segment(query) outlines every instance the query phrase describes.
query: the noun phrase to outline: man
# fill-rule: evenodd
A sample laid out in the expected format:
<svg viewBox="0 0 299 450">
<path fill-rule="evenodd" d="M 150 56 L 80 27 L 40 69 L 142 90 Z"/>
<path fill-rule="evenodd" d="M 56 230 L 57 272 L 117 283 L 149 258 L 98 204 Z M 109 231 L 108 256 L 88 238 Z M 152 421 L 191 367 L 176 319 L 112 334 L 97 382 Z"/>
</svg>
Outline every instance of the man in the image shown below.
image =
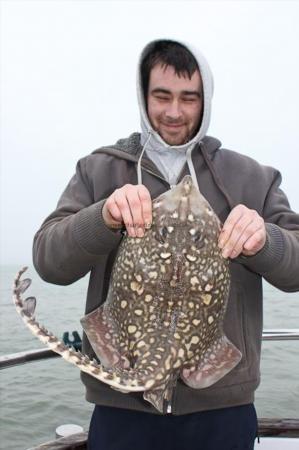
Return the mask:
<svg viewBox="0 0 299 450">
<path fill-rule="evenodd" d="M 69 284 L 90 272 L 90 281 L 87 299 L 86 313 L 93 311 L 105 300 L 112 266 L 118 246 L 122 238 L 121 229 L 125 228 L 129 236 L 143 237 L 145 228 L 152 222 L 151 200 L 181 180 L 189 172 L 224 225 L 219 238 L 219 245 L 225 258 L 230 258 L 231 286 L 224 327 L 226 335 L 242 353 L 242 360 L 232 371 L 211 387 L 195 390 L 178 381 L 170 408 L 161 415 L 137 393 L 123 394 L 82 373 L 87 400 L 96 404 L 91 423 L 89 437 L 89 449 L 143 449 L 201 449 L 205 450 L 252 449 L 256 433 L 256 416 L 253 404 L 255 390 L 259 383 L 259 368 L 262 326 L 262 276 L 277 287 L 286 291 L 299 291 L 299 216 L 290 210 L 287 199 L 279 187 L 282 178 L 276 170 L 261 165 L 249 158 L 234 152 L 222 149 L 219 140 L 206 136 L 209 123 L 213 85 L 210 69 L 203 56 L 176 41 L 157 40 L 145 47 L 140 59 L 138 78 L 138 94 L 141 116 L 142 132 L 133 134 L 109 147 L 101 148 L 79 161 L 76 173 L 63 193 L 56 210 L 47 218 L 35 237 L 33 254 L 36 269 L 45 280 L 59 284 Z M 84 337 L 84 353 L 94 356 L 88 341 Z"/>
</svg>

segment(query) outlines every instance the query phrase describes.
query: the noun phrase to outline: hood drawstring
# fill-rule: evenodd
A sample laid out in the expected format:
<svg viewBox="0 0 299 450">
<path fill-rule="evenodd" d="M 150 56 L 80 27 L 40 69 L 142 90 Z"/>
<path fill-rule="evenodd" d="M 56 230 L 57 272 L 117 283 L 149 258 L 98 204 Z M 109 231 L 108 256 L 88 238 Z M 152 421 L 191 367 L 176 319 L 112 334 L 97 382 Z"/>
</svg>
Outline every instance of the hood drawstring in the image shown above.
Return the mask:
<svg viewBox="0 0 299 450">
<path fill-rule="evenodd" d="M 147 146 L 148 146 L 150 140 L 152 135 L 152 130 L 148 130 L 148 137 L 144 145 L 140 155 L 138 159 L 137 166 L 137 179 L 138 185 L 142 184 L 142 179 L 141 162 L 142 158 Z"/>
<path fill-rule="evenodd" d="M 195 146 L 195 144 L 193 144 L 187 149 L 186 154 L 186 159 L 187 163 L 190 173 L 192 180 L 194 184 L 197 188 L 199 191 L 199 187 L 196 174 L 193 163 L 192 158 L 192 152 Z"/>
</svg>

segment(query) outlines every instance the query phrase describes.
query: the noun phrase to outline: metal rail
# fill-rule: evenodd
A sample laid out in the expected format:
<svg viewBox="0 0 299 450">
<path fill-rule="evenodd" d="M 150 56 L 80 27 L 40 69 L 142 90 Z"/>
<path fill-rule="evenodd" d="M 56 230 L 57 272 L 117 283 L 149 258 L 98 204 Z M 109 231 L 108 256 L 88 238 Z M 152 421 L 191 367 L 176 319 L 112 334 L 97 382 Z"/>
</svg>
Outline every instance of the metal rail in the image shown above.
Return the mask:
<svg viewBox="0 0 299 450">
<path fill-rule="evenodd" d="M 267 330 L 264 330 L 262 336 L 262 340 L 265 341 L 272 340 L 270 341 L 285 340 L 299 340 L 299 329 L 271 329 Z"/>
<path fill-rule="evenodd" d="M 2 356 L 0 356 L 0 369 L 2 369 L 24 364 L 30 362 L 51 358 L 61 356 L 47 348 L 42 349 L 38 349 L 25 351 L 11 354 Z"/>
<path fill-rule="evenodd" d="M 24 364 L 30 362 L 61 356 L 46 347 L 42 349 L 31 350 L 0 356 L 0 370 L 2 369 Z M 270 329 L 268 330 L 264 330 L 262 337 L 263 341 L 297 340 L 299 340 L 299 329 Z M 74 332 L 77 340 L 75 341 L 70 341 L 69 338 L 68 333 L 64 333 L 63 340 L 65 344 L 69 344 L 71 345 L 75 343 L 76 350 L 81 350 L 81 343 L 78 339 L 78 333 Z"/>
</svg>

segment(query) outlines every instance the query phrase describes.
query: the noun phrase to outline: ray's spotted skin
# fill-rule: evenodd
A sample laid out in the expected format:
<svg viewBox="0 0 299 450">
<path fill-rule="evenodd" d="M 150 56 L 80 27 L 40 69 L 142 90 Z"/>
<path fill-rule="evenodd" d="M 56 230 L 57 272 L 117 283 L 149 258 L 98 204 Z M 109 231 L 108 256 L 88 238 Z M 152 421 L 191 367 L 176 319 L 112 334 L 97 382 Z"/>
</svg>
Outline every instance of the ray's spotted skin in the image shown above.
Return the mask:
<svg viewBox="0 0 299 450">
<path fill-rule="evenodd" d="M 186 176 L 177 186 L 161 195 L 153 203 L 153 222 L 151 228 L 146 230 L 143 238 L 125 237 L 120 245 L 113 269 L 107 298 L 104 304 L 83 318 L 81 322 L 101 365 L 91 361 L 87 357 L 67 348 L 45 329 L 39 326 L 33 317 L 34 301 L 29 298 L 25 304 L 20 297 L 24 281 L 17 278 L 14 297 L 17 309 L 33 333 L 54 350 L 89 374 L 123 392 L 144 391 L 143 397 L 162 413 L 171 399 L 176 380 L 180 377 L 189 386 L 196 389 L 208 387 L 223 377 L 240 362 L 242 354 L 223 334 L 223 322 L 227 301 L 230 281 L 229 262 L 222 257 L 218 244 L 220 222 L 208 203 L 194 185 L 190 176 Z"/>
</svg>

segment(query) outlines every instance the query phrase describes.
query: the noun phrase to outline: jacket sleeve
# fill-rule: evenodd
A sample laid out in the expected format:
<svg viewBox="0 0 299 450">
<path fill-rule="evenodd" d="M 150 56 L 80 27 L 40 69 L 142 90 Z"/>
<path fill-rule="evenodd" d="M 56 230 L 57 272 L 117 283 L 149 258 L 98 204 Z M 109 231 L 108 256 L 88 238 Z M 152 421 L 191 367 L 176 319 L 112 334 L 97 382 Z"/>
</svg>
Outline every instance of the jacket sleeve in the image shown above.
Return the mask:
<svg viewBox="0 0 299 450">
<path fill-rule="evenodd" d="M 119 245 L 122 235 L 110 229 L 105 225 L 102 215 L 102 208 L 106 198 L 94 202 L 92 186 L 86 172 L 86 158 L 78 161 L 76 172 L 63 193 L 54 212 L 46 219 L 34 237 L 33 250 L 33 260 L 36 270 L 44 280 L 52 283 L 64 285 L 72 283 L 85 275 L 98 262 L 100 257 L 108 254 Z"/>
<path fill-rule="evenodd" d="M 242 256 L 238 259 L 247 267 L 263 276 L 267 281 L 279 289 L 289 292 L 294 292 L 299 290 L 299 215 L 291 210 L 286 196 L 280 188 L 281 174 L 275 170 L 272 183 L 265 199 L 262 215 L 265 221 L 267 234 L 265 245 L 262 250 L 255 255 L 250 257 Z"/>
</svg>

